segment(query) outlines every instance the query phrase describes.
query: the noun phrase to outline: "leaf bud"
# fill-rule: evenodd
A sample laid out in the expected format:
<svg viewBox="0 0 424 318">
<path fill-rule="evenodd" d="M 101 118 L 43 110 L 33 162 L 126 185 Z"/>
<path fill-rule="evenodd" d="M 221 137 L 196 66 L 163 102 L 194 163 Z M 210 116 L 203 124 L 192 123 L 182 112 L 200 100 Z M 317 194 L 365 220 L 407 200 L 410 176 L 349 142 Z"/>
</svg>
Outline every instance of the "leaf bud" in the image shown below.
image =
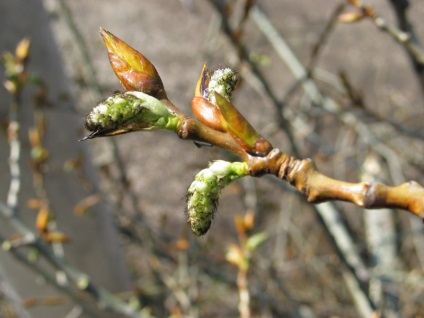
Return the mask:
<svg viewBox="0 0 424 318">
<path fill-rule="evenodd" d="M 222 116 L 219 109 L 213 104 L 209 101 L 208 88 L 209 83 L 211 75 L 209 70 L 206 64 L 204 64 L 201 74 L 197 83 L 195 91 L 195 95 L 192 100 L 191 104 L 193 112 L 196 118 L 201 122 L 207 126 L 215 130 L 222 132 L 226 132 L 225 121 Z"/>
<path fill-rule="evenodd" d="M 136 91 L 142 92 L 160 99 L 166 98 L 166 93 L 161 79 L 155 67 L 145 56 L 111 33 L 100 27 L 100 32 L 108 51 L 109 58 L 112 68 L 125 90 Z"/>
<path fill-rule="evenodd" d="M 215 92 L 215 98 L 219 109 L 227 124 L 227 128 L 231 136 L 237 144 L 249 154 L 257 156 L 266 156 L 273 148 L 269 141 L 260 136 L 253 127 L 241 113 L 237 110 L 235 106 L 219 93 Z"/>
</svg>

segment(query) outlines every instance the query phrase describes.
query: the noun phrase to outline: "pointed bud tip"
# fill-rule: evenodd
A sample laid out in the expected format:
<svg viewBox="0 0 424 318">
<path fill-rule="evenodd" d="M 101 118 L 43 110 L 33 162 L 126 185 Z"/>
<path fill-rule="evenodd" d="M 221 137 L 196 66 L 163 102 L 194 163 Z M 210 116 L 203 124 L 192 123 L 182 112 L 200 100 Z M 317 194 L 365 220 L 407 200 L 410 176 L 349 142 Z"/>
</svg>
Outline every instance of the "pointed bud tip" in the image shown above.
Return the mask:
<svg viewBox="0 0 424 318">
<path fill-rule="evenodd" d="M 108 50 L 113 52 L 116 50 L 116 46 L 121 40 L 118 38 L 113 34 L 105 29 L 101 27 L 100 28 L 100 34 Z"/>
<path fill-rule="evenodd" d="M 272 149 L 272 145 L 267 140 L 260 136 L 244 116 L 237 110 L 235 106 L 219 93 L 215 90 L 214 95 L 218 107 L 227 124 L 228 131 L 236 143 L 249 154 L 257 156 L 266 156 Z"/>
<path fill-rule="evenodd" d="M 200 96 L 208 99 L 208 95 L 207 91 L 209 84 L 211 75 L 206 63 L 204 63 L 199 79 L 196 85 L 195 92 L 195 96 Z"/>
<path fill-rule="evenodd" d="M 112 36 L 114 35 L 107 30 L 100 26 L 99 28 L 101 36 L 104 37 Z"/>
<path fill-rule="evenodd" d="M 154 65 L 143 55 L 118 37 L 103 28 L 100 28 L 100 32 L 108 52 L 108 56 L 113 70 L 123 86 L 125 90 L 138 91 L 143 92 L 160 99 L 167 99 L 165 90 L 161 79 Z"/>
</svg>

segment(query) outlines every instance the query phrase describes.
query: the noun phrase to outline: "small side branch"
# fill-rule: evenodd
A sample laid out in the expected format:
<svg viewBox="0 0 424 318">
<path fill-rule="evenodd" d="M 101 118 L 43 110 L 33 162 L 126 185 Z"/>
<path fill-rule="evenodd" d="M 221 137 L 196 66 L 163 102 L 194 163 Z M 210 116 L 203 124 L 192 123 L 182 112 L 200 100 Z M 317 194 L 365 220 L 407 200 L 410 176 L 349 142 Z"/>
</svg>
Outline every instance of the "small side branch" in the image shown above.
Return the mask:
<svg viewBox="0 0 424 318">
<path fill-rule="evenodd" d="M 13 214 L 17 214 L 18 201 L 21 185 L 20 158 L 21 149 L 21 145 L 19 137 L 19 105 L 21 96 L 21 92 L 20 85 L 16 84 L 16 89 L 12 91 L 12 101 L 9 108 L 9 117 L 10 121 L 7 130 L 7 136 L 10 147 L 9 163 L 11 180 L 10 181 L 10 185 L 7 196 L 7 204 L 10 208 Z"/>
<path fill-rule="evenodd" d="M 410 22 L 406 12 L 408 5 L 408 1 L 389 0 L 389 1 L 393 8 L 397 17 L 399 27 L 390 24 L 382 17 L 376 13 L 372 7 L 358 0 L 347 0 L 350 4 L 361 10 L 363 14 L 371 19 L 376 27 L 382 31 L 388 34 L 398 43 L 402 46 L 407 53 L 413 65 L 422 89 L 424 89 L 424 49 L 419 41 L 412 24 Z"/>
</svg>

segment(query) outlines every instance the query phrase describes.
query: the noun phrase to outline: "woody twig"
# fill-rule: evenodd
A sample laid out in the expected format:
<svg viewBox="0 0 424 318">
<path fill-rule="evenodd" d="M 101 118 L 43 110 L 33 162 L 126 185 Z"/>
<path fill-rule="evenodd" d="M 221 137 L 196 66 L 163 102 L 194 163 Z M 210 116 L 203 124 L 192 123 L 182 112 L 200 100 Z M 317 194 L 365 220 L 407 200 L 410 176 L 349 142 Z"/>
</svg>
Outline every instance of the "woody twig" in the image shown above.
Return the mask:
<svg viewBox="0 0 424 318">
<path fill-rule="evenodd" d="M 290 183 L 312 203 L 337 200 L 350 202 L 364 208 L 374 209 L 386 207 L 404 209 L 420 217 L 424 218 L 424 188 L 414 181 L 393 187 L 377 183 L 350 183 L 330 178 L 321 173 L 311 159 L 297 159 L 272 146 L 270 142 L 258 134 L 248 121 L 238 111 L 230 101 L 231 95 L 237 84 L 237 77 L 234 71 L 227 68 L 210 73 L 206 65 L 203 68 L 197 85 L 192 103 L 195 118 L 183 114 L 168 98 L 160 77 L 152 63 L 140 53 L 106 30 L 101 29 L 101 34 L 106 44 L 112 67 L 126 91 L 110 97 L 96 106 L 86 119 L 86 128 L 92 132 L 82 140 L 127 133 L 133 131 L 163 129 L 173 131 L 182 139 L 192 140 L 197 143 L 205 143 L 225 149 L 239 156 L 245 163 L 225 163 L 217 162 L 201 172 L 189 189 L 187 212 L 194 234 L 202 235 L 209 229 L 217 204 L 220 189 L 237 179 L 248 175 L 258 177 L 269 173 Z"/>
</svg>

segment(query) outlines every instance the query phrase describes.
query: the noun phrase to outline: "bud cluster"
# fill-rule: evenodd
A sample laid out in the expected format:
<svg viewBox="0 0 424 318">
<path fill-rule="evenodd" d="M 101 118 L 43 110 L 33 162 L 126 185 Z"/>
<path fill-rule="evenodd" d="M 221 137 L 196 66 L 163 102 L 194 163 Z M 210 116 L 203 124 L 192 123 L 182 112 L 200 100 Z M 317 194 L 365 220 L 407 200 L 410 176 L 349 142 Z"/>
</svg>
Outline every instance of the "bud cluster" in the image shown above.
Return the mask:
<svg viewBox="0 0 424 318">
<path fill-rule="evenodd" d="M 219 160 L 212 163 L 208 168 L 201 171 L 195 176 L 195 179 L 188 189 L 186 213 L 188 214 L 188 221 L 191 225 L 193 233 L 200 236 L 206 233 L 209 229 L 213 219 L 218 203 L 220 191 L 228 184 L 244 176 L 248 175 L 248 167 L 246 162 L 228 162 Z"/>
</svg>

